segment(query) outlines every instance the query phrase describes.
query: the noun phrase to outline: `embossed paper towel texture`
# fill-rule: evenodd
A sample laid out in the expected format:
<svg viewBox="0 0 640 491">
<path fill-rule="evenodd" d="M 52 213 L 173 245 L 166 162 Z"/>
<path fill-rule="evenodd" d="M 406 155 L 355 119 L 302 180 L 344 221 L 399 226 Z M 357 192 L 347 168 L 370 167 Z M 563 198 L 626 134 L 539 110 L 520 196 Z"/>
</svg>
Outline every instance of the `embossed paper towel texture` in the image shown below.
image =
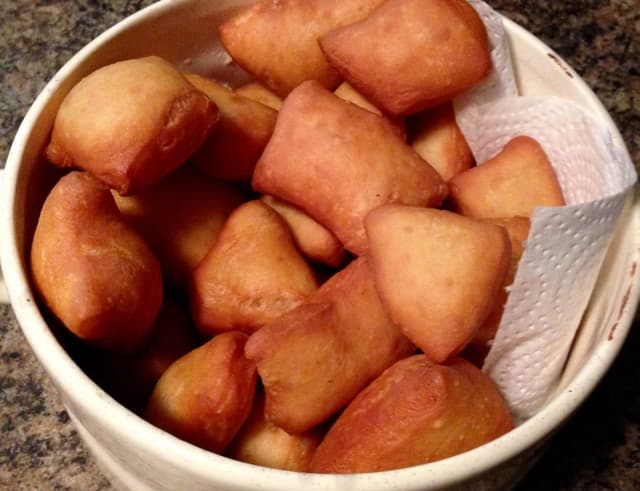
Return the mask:
<svg viewBox="0 0 640 491">
<path fill-rule="evenodd" d="M 539 207 L 532 218 L 530 233 L 498 332 L 483 367 L 499 386 L 518 421 L 526 419 L 539 410 L 557 383 L 604 257 L 616 220 L 636 179 L 636 173 L 626 151 L 615 144 L 606 124 L 573 102 L 555 97 L 519 97 L 500 16 L 484 3 L 471 0 L 489 30 L 494 70 L 486 81 L 455 101 L 457 120 L 479 164 L 497 154 L 511 138 L 520 135 L 532 136 L 542 145 L 557 173 L 568 206 L 557 208 Z"/>
</svg>

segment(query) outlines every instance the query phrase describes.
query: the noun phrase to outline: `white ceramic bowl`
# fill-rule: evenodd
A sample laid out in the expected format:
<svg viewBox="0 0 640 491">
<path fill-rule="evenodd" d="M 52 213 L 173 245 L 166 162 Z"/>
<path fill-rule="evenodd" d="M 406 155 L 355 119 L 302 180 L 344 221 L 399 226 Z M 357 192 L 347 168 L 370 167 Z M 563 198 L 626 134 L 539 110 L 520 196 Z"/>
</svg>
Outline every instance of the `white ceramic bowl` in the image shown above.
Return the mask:
<svg viewBox="0 0 640 491">
<path fill-rule="evenodd" d="M 163 0 L 126 19 L 90 43 L 65 65 L 43 90 L 26 116 L 14 140 L 4 172 L 0 206 L 0 254 L 13 309 L 31 347 L 60 392 L 63 401 L 77 429 L 106 475 L 117 488 L 141 490 L 278 490 L 382 490 L 505 489 L 513 485 L 534 462 L 547 441 L 595 387 L 616 356 L 631 325 L 640 292 L 634 269 L 640 261 L 640 238 L 638 234 L 639 205 L 635 199 L 628 200 L 558 391 L 538 414 L 504 436 L 472 451 L 438 462 L 395 471 L 353 475 L 314 475 L 275 470 L 245 464 L 201 450 L 152 426 L 116 402 L 88 378 L 56 340 L 37 306 L 29 280 L 27 256 L 38 212 L 56 174 L 41 158 L 57 108 L 65 94 L 80 78 L 100 66 L 120 59 L 156 53 L 189 70 L 240 80 L 243 75 L 230 65 L 215 38 L 215 26 L 246 0 Z M 606 122 L 618 142 L 623 145 L 620 135 L 605 109 L 579 76 L 545 45 L 507 19 L 506 28 L 511 45 L 520 92 L 525 95 L 559 95 L 575 101 L 594 112 Z"/>
</svg>

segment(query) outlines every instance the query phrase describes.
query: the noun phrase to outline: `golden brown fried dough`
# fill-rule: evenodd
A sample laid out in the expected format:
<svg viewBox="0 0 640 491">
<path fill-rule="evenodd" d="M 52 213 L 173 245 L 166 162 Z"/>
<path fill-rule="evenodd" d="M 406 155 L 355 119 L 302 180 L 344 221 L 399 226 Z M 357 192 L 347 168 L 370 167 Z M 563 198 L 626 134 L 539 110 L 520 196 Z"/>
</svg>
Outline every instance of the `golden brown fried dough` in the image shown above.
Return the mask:
<svg viewBox="0 0 640 491">
<path fill-rule="evenodd" d="M 146 188 L 180 165 L 202 144 L 217 122 L 218 110 L 208 97 L 188 83 L 175 67 L 161 58 L 154 56 L 118 62 L 96 70 L 73 87 L 62 103 L 55 119 L 51 140 L 46 150 L 46 158 L 60 167 L 77 167 L 90 172 L 121 194 L 130 194 Z"/>
<path fill-rule="evenodd" d="M 230 89 L 214 80 L 188 73 L 185 77 L 196 87 L 209 96 L 220 110 L 220 122 L 204 143 L 191 159 L 202 172 L 211 177 L 228 181 L 243 181 L 251 178 L 255 164 L 272 134 L 278 112 L 265 105 L 237 94 Z"/>
<path fill-rule="evenodd" d="M 313 455 L 322 438 L 322 432 L 316 429 L 300 434 L 289 434 L 266 419 L 264 409 L 264 392 L 259 392 L 256 396 L 253 409 L 247 421 L 231 444 L 226 454 L 230 457 L 240 461 L 267 467 L 302 472 L 306 472 Z"/>
<path fill-rule="evenodd" d="M 243 350 L 248 335 L 238 332 L 228 332 L 219 335 L 175 361 L 164 373 L 155 387 L 144 415 L 149 422 L 170 433 L 193 444 L 216 453 L 223 452 L 244 423 L 250 413 L 256 389 L 257 376 L 254 364 L 243 356 Z"/>
<path fill-rule="evenodd" d="M 331 31 L 320 38 L 320 45 L 331 65 L 350 83 L 378 108 L 391 115 L 406 115 L 418 112 L 446 101 L 483 79 L 492 68 L 485 26 L 475 10 L 464 0 L 387 0 L 363 20 Z"/>
<path fill-rule="evenodd" d="M 452 102 L 447 102 L 434 108 L 417 114 L 409 119 L 407 123 L 408 141 L 412 148 L 437 171 L 444 181 L 448 181 L 454 176 L 468 169 L 472 166 L 474 159 L 466 140 L 456 122 Z"/>
<path fill-rule="evenodd" d="M 511 217 L 505 218 L 486 219 L 487 222 L 504 227 L 508 234 L 511 246 L 511 253 L 508 270 L 503 283 L 503 287 L 499 290 L 497 299 L 491 312 L 488 317 L 476 333 L 472 342 L 480 349 L 484 348 L 488 350 L 488 342 L 494 338 L 504 311 L 504 309 L 508 296 L 507 287 L 513 283 L 517 270 L 518 264 L 524 251 L 524 247 L 529 233 L 530 225 L 530 219 L 523 217 Z"/>
<path fill-rule="evenodd" d="M 206 178 L 188 166 L 183 166 L 162 179 L 153 186 L 133 196 L 124 197 L 115 192 L 113 194 L 120 212 L 125 215 L 148 242 L 158 256 L 165 276 L 177 287 L 186 288 L 191 273 L 215 243 L 218 235 L 227 217 L 244 200 L 241 193 L 225 184 Z"/>
<path fill-rule="evenodd" d="M 443 366 L 435 364 L 421 353 L 397 362 L 360 393 L 338 418 L 318 448 L 311 462 L 310 471 L 321 473 L 347 473 L 370 472 L 395 469 L 432 462 L 470 450 L 499 437 L 513 428 L 512 418 L 502 397 L 493 383 L 483 372 L 462 359 L 455 359 Z"/>
<path fill-rule="evenodd" d="M 336 267 L 342 263 L 346 255 L 343 247 L 334 234 L 301 210 L 285 202 L 265 194 L 261 199 L 280 214 L 290 227 L 294 239 L 301 252 L 312 261 L 320 262 L 329 266 Z"/>
<path fill-rule="evenodd" d="M 317 282 L 310 267 L 297 250 L 286 222 L 272 208 L 257 199 L 243 204 L 230 215 L 221 232 L 215 245 L 194 271 L 191 292 L 191 309 L 194 320 L 199 330 L 206 334 L 232 330 L 239 330 L 250 333 L 298 305 L 317 288 Z"/>
<path fill-rule="evenodd" d="M 282 105 L 282 100 L 280 97 L 265 86 L 256 82 L 250 82 L 235 89 L 235 93 L 242 96 L 263 104 L 277 111 L 279 111 Z"/>
<path fill-rule="evenodd" d="M 366 384 L 397 360 L 412 353 L 415 348 L 391 321 L 383 308 L 375 288 L 369 258 L 365 256 L 355 260 L 328 280 L 304 304 L 266 325 L 251 336 L 246 346 L 246 356 L 255 361 L 266 392 L 266 415 L 271 422 L 291 433 L 304 432 L 324 421 L 348 403 Z"/>
<path fill-rule="evenodd" d="M 253 179 L 254 189 L 265 194 L 269 194 L 299 207 L 334 233 L 347 249 L 357 255 L 366 254 L 367 244 L 363 221 L 368 212 L 378 206 L 392 202 L 424 206 L 438 206 L 448 194 L 447 186 L 433 169 L 427 164 L 397 135 L 389 121 L 371 112 L 344 101 L 313 81 L 301 83 L 283 103 L 274 133 L 256 167 Z"/>
<path fill-rule="evenodd" d="M 317 80 L 327 88 L 332 89 L 340 83 L 340 77 L 329 65 L 318 45 L 317 38 L 335 27 L 346 25 L 363 18 L 383 0 L 262 0 L 228 20 L 220 26 L 219 31 L 222 43 L 235 62 L 251 74 L 258 81 L 283 97 L 305 80 Z"/>
<path fill-rule="evenodd" d="M 50 192 L 42 208 L 34 236 L 31 252 L 31 265 L 34 283 L 45 303 L 70 331 L 80 338 L 105 349 L 120 352 L 131 352 L 140 347 L 147 339 L 162 303 L 163 289 L 160 266 L 149 246 L 120 214 L 108 188 L 89 174 L 74 170 L 60 179 Z"/>
<path fill-rule="evenodd" d="M 468 218 L 448 211 L 397 205 L 386 205 L 372 211 L 365 219 L 377 289 L 390 316 L 408 337 L 435 362 L 442 362 L 461 351 L 472 338 L 492 309 L 507 272 L 510 256 L 510 245 L 507 233 L 503 227 Z"/>
<path fill-rule="evenodd" d="M 452 203 L 458 212 L 464 215 L 477 218 L 515 217 L 513 216 L 531 217 L 536 206 L 563 206 L 565 203 L 556 174 L 540 144 L 535 140 L 526 136 L 519 136 L 507 143 L 501 152 L 491 159 L 456 176 L 450 182 Z"/>
</svg>

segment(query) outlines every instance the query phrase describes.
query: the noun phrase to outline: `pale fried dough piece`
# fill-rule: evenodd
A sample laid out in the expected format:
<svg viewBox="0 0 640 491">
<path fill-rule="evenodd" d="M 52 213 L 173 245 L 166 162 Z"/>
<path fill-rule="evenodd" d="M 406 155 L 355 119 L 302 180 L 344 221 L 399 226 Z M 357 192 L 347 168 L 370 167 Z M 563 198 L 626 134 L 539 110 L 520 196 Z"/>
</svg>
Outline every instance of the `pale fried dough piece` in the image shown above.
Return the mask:
<svg viewBox="0 0 640 491">
<path fill-rule="evenodd" d="M 390 316 L 408 337 L 434 361 L 441 362 L 460 352 L 472 338 L 493 307 L 507 271 L 510 255 L 510 245 L 507 233 L 503 227 L 468 218 L 448 211 L 397 205 L 386 205 L 372 211 L 365 219 L 377 289 Z"/>
<path fill-rule="evenodd" d="M 230 445 L 226 455 L 236 460 L 266 467 L 302 472 L 306 472 L 312 457 L 324 434 L 317 428 L 301 434 L 289 434 L 266 419 L 264 409 L 264 392 L 258 392 L 252 411 L 247 421 Z"/>
<path fill-rule="evenodd" d="M 377 378 L 353 400 L 330 429 L 317 450 L 311 462 L 310 471 L 321 473 L 347 473 L 370 472 L 403 468 L 435 461 L 461 453 L 484 444 L 510 431 L 514 425 L 508 408 L 493 382 L 481 371 L 463 359 L 454 359 L 444 366 L 435 364 L 421 353 L 399 361 Z"/>
<path fill-rule="evenodd" d="M 357 255 L 366 254 L 367 244 L 363 221 L 367 213 L 375 207 L 392 202 L 424 206 L 438 206 L 448 194 L 447 186 L 433 169 L 418 156 L 396 133 L 388 120 L 337 97 L 313 80 L 302 84 L 292 92 L 283 104 L 273 135 L 256 166 L 252 183 L 256 191 L 273 195 L 302 209 L 319 222 L 331 230 L 347 249 Z"/>
<path fill-rule="evenodd" d="M 408 141 L 412 148 L 437 171 L 444 181 L 448 181 L 457 174 L 466 170 L 472 166 L 474 159 L 468 144 L 456 122 L 452 103 L 450 101 L 429 110 L 419 113 L 408 119 L 407 124 Z"/>
<path fill-rule="evenodd" d="M 340 77 L 329 65 L 318 45 L 317 38 L 335 27 L 346 25 L 363 18 L 383 0 L 262 0 L 223 23 L 219 29 L 220 38 L 225 48 L 237 64 L 253 75 L 256 80 L 268 87 L 283 98 L 299 84 L 307 80 L 317 80 L 327 88 L 332 89 L 340 83 Z"/>
<path fill-rule="evenodd" d="M 152 247 L 161 262 L 164 275 L 178 288 L 186 288 L 191 272 L 197 266 L 214 244 L 227 217 L 243 200 L 242 193 L 220 182 L 205 178 L 189 166 L 183 166 L 162 179 L 153 186 L 137 194 L 125 197 L 113 192 L 116 203 L 121 213 L 126 216 Z"/>
<path fill-rule="evenodd" d="M 524 247 L 529 233 L 530 225 L 530 219 L 523 217 L 511 217 L 507 218 L 502 218 L 486 219 L 487 222 L 504 227 L 507 231 L 510 240 L 511 248 L 511 253 L 508 270 L 503 283 L 503 287 L 499 290 L 497 299 L 491 312 L 485 321 L 478 330 L 473 338 L 472 343 L 481 349 L 483 348 L 488 349 L 488 342 L 493 339 L 500 323 L 508 296 L 507 287 L 513 283 L 517 270 L 518 264 L 524 251 Z"/>
<path fill-rule="evenodd" d="M 486 162 L 457 175 L 450 182 L 452 203 L 457 211 L 464 215 L 477 218 L 511 217 L 516 216 L 531 217 L 536 206 L 563 206 L 565 203 L 556 174 L 543 149 L 537 141 L 527 136 L 519 136 L 507 143 L 501 152 Z"/>
<path fill-rule="evenodd" d="M 271 422 L 291 433 L 304 432 L 324 421 L 344 406 L 372 379 L 397 360 L 412 353 L 415 348 L 391 321 L 383 308 L 375 288 L 369 258 L 365 256 L 355 260 L 328 280 L 302 305 L 263 327 L 251 336 L 246 346 L 246 356 L 255 361 L 266 392 L 266 415 Z"/>
<path fill-rule="evenodd" d="M 345 81 L 340 84 L 334 91 L 334 94 L 342 99 L 357 105 L 374 113 L 386 117 L 379 108 L 378 108 L 369 101 L 349 83 Z M 399 135 L 404 139 L 405 137 L 405 131 L 404 118 L 389 118 Z"/>
<path fill-rule="evenodd" d="M 475 10 L 464 0 L 387 0 L 363 20 L 344 27 L 335 29 L 320 38 L 320 45 L 331 65 L 372 103 L 385 112 L 394 115 L 406 115 L 418 112 L 446 101 L 484 78 L 492 68 L 485 26 Z"/>
<path fill-rule="evenodd" d="M 235 89 L 235 93 L 263 104 L 277 111 L 281 110 L 282 100 L 280 97 L 265 86 L 257 82 L 250 82 Z"/>
<path fill-rule="evenodd" d="M 350 84 L 345 81 L 340 84 L 334 91 L 334 94 L 342 99 L 355 104 L 361 107 L 379 115 L 383 115 L 379 108 L 378 108 L 368 100 Z"/>
<path fill-rule="evenodd" d="M 256 162 L 273 132 L 278 112 L 265 105 L 235 93 L 230 89 L 214 80 L 193 74 L 187 74 L 186 78 L 196 87 L 206 94 L 217 106 L 220 112 L 220 122 L 191 159 L 201 171 L 210 177 L 230 181 L 250 180 Z"/>
<path fill-rule="evenodd" d="M 239 332 L 228 332 L 219 335 L 175 361 L 164 373 L 156 385 L 144 414 L 145 419 L 162 429 L 193 444 L 216 453 L 223 452 L 244 423 L 250 413 L 256 389 L 257 376 L 254 363 L 245 358 L 243 352 L 247 335 Z"/>
<path fill-rule="evenodd" d="M 147 339 L 162 303 L 163 287 L 159 262 L 147 244 L 120 214 L 107 186 L 85 172 L 73 171 L 60 179 L 50 192 L 41 210 L 31 249 L 31 267 L 35 286 L 46 304 L 68 329 L 78 337 L 102 348 L 118 352 L 130 352 L 139 348 Z"/>
<path fill-rule="evenodd" d="M 198 329 L 206 334 L 232 330 L 239 330 L 250 333 L 303 302 L 318 286 L 311 268 L 297 250 L 286 222 L 272 208 L 257 199 L 243 204 L 232 213 L 225 223 L 216 243 L 193 273 L 190 296 L 192 315 Z"/>
<path fill-rule="evenodd" d="M 208 97 L 185 80 L 178 70 L 165 60 L 153 56 L 118 62 L 96 70 L 74 86 L 62 102 L 55 119 L 51 140 L 46 150 L 46 157 L 56 165 L 63 167 L 77 167 L 87 170 L 121 194 L 130 194 L 146 188 L 183 163 L 203 142 L 218 121 L 218 110 Z"/>
<path fill-rule="evenodd" d="M 329 266 L 336 267 L 344 261 L 346 255 L 343 247 L 334 234 L 297 207 L 268 195 L 264 195 L 261 199 L 279 213 L 289 225 L 294 239 L 301 252 L 312 261 L 320 262 Z"/>
</svg>

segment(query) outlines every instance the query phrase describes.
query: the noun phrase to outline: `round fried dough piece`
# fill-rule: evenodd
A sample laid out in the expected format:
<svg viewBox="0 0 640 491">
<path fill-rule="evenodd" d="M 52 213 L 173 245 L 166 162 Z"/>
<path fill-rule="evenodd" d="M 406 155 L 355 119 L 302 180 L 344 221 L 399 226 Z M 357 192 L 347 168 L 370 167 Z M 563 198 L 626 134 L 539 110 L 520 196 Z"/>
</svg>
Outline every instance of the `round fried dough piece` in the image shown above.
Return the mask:
<svg viewBox="0 0 640 491">
<path fill-rule="evenodd" d="M 155 55 L 113 63 L 94 71 L 73 87 L 62 102 L 55 119 L 51 140 L 46 150 L 46 157 L 54 164 L 63 167 L 77 167 L 88 171 L 122 194 L 131 194 L 147 187 L 183 163 L 203 142 L 217 122 L 218 112 L 216 105 L 204 94 L 187 81 L 173 65 Z"/>
</svg>

